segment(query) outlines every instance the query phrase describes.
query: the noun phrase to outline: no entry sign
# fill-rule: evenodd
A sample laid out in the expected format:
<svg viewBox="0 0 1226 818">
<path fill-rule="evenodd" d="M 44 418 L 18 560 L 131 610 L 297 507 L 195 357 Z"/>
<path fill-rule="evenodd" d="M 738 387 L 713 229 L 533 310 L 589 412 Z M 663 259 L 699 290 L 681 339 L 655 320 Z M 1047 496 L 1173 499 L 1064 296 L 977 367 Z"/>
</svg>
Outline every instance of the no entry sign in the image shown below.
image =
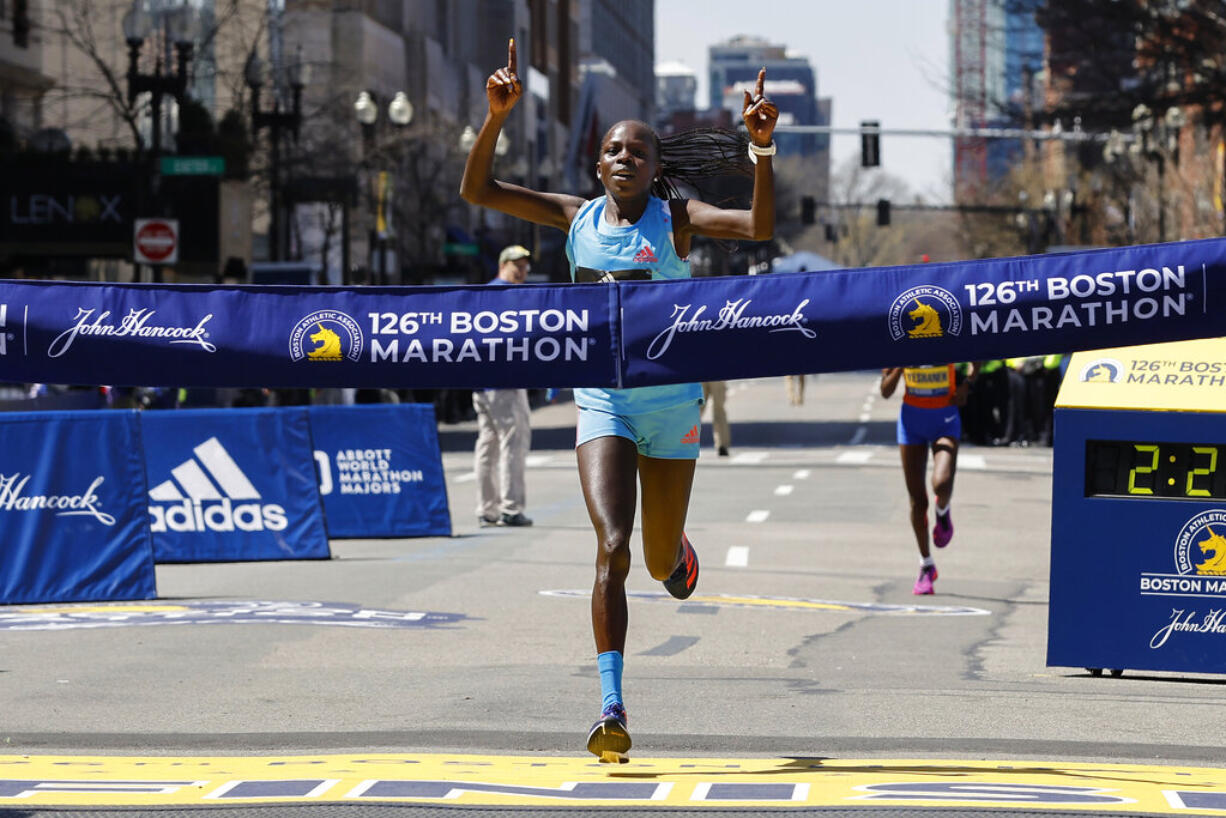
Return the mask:
<svg viewBox="0 0 1226 818">
<path fill-rule="evenodd" d="M 156 264 L 174 264 L 178 261 L 179 221 L 172 219 L 136 219 L 134 230 L 134 259 L 135 263 Z"/>
</svg>

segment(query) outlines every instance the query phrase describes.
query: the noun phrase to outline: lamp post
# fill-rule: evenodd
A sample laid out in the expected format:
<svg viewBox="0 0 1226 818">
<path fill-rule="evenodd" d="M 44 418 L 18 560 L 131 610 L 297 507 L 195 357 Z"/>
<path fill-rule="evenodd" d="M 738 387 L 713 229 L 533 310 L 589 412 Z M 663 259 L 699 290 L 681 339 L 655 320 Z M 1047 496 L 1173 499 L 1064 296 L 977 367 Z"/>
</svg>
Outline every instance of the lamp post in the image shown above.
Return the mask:
<svg viewBox="0 0 1226 818">
<path fill-rule="evenodd" d="M 173 42 L 177 60 L 175 74 L 164 74 L 162 59 L 158 56 L 155 72 L 150 75 L 140 73 L 138 63 L 144 41 L 153 33 L 154 17 L 145 9 L 143 0 L 134 0 L 121 22 L 129 53 L 129 62 L 127 74 L 127 89 L 129 105 L 133 104 L 141 93 L 151 93 L 152 135 L 152 155 L 157 156 L 161 151 L 161 105 L 163 95 L 170 95 L 181 105 L 186 94 L 190 64 L 199 22 L 194 9 L 188 5 L 172 10 L 168 17 L 167 35 Z"/>
<path fill-rule="evenodd" d="M 270 199 L 269 254 L 272 261 L 282 261 L 283 249 L 280 185 L 282 132 L 289 131 L 296 143 L 302 122 L 301 103 L 302 92 L 308 80 L 308 67 L 302 59 L 302 50 L 300 45 L 296 60 L 286 71 L 286 77 L 292 93 L 291 109 L 282 112 L 280 95 L 274 92 L 274 102 L 272 111 L 261 111 L 260 95 L 264 77 L 264 63 L 254 51 L 248 57 L 244 73 L 245 81 L 251 91 L 251 112 L 253 136 L 257 136 L 261 129 L 267 128 L 270 133 Z"/>
<path fill-rule="evenodd" d="M 371 233 L 372 259 L 376 283 L 390 283 L 388 244 L 392 224 L 389 213 L 394 201 L 393 175 L 388 170 L 380 170 L 375 178 L 375 223 Z M 363 89 L 354 102 L 354 113 L 363 133 L 363 164 L 369 167 L 372 156 L 378 156 L 381 152 L 376 142 L 376 130 L 380 117 L 380 109 L 374 93 Z M 412 122 L 414 110 L 409 98 L 402 90 L 394 94 L 387 106 L 387 120 L 395 130 L 402 130 Z M 379 164 L 385 164 L 379 156 Z"/>
</svg>

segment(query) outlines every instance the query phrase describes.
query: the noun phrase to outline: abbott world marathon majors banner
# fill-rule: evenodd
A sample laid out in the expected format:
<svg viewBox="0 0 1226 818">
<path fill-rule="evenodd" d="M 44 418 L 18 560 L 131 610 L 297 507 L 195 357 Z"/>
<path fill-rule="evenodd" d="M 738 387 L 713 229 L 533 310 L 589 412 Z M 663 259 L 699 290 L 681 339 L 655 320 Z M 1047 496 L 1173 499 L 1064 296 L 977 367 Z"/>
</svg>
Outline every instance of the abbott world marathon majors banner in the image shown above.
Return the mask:
<svg viewBox="0 0 1226 818">
<path fill-rule="evenodd" d="M 111 600 L 151 599 L 156 597 L 154 564 L 144 501 L 146 487 L 139 422 L 136 411 L 74 412 L 0 414 L 0 604 Z"/>
<path fill-rule="evenodd" d="M 160 563 L 330 558 L 330 554 L 317 485 L 307 408 L 150 411 L 140 413 L 149 486 L 145 501 L 156 561 Z"/>
<path fill-rule="evenodd" d="M 433 406 L 424 404 L 390 404 L 362 406 L 314 406 L 308 410 L 328 534 L 332 537 L 380 537 L 451 536 L 451 521 Z"/>
<path fill-rule="evenodd" d="M 673 281 L 554 285 L 370 288 L 98 284 L 18 281 L 0 282 L 0 381 L 129 385 L 297 387 L 470 387 L 633 386 L 1020 356 L 1220 336 L 1226 295 L 1226 238 L 1064 254 L 886 268 Z"/>
</svg>

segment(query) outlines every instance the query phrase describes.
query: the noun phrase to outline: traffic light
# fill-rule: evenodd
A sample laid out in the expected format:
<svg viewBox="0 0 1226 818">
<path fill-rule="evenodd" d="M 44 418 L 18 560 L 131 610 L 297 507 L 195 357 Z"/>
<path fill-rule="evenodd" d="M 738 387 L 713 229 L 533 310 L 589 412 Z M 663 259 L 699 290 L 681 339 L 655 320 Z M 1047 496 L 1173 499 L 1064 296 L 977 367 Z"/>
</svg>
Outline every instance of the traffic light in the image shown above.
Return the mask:
<svg viewBox="0 0 1226 818">
<path fill-rule="evenodd" d="M 877 226 L 888 226 L 890 223 L 890 213 L 891 205 L 889 199 L 879 199 L 877 202 Z"/>
<path fill-rule="evenodd" d="M 880 165 L 880 121 L 861 121 L 861 167 L 876 167 Z"/>
<path fill-rule="evenodd" d="M 810 225 L 815 224 L 816 202 L 813 196 L 801 196 L 801 222 L 805 225 Z"/>
</svg>

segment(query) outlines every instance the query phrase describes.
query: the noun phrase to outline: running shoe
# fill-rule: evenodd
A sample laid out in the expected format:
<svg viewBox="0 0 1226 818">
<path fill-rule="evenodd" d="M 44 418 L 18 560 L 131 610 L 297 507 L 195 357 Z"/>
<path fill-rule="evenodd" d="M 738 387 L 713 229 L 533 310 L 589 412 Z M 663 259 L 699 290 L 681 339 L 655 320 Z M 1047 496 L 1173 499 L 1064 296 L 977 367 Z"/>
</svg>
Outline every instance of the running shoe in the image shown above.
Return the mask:
<svg viewBox="0 0 1226 818">
<path fill-rule="evenodd" d="M 936 515 L 936 523 L 933 529 L 933 542 L 936 547 L 943 548 L 947 546 L 953 537 L 954 529 L 951 518 L 951 514 L 948 510 L 944 515 L 940 514 Z"/>
<path fill-rule="evenodd" d="M 682 559 L 668 579 L 663 581 L 664 588 L 674 597 L 680 600 L 687 599 L 695 590 L 699 572 L 699 563 L 696 553 L 687 537 L 683 532 L 681 540 L 682 550 Z"/>
<path fill-rule="evenodd" d="M 624 707 L 621 703 L 614 703 L 604 708 L 600 718 L 593 725 L 589 732 L 586 748 L 593 754 L 599 757 L 601 763 L 621 763 L 627 760 L 625 756 L 631 746 L 631 740 L 627 727 L 627 717 Z"/>
<path fill-rule="evenodd" d="M 913 591 L 913 595 L 930 595 L 934 593 L 934 586 L 933 584 L 938 577 L 938 573 L 935 565 L 922 567 L 918 578 L 914 586 Z"/>
</svg>

